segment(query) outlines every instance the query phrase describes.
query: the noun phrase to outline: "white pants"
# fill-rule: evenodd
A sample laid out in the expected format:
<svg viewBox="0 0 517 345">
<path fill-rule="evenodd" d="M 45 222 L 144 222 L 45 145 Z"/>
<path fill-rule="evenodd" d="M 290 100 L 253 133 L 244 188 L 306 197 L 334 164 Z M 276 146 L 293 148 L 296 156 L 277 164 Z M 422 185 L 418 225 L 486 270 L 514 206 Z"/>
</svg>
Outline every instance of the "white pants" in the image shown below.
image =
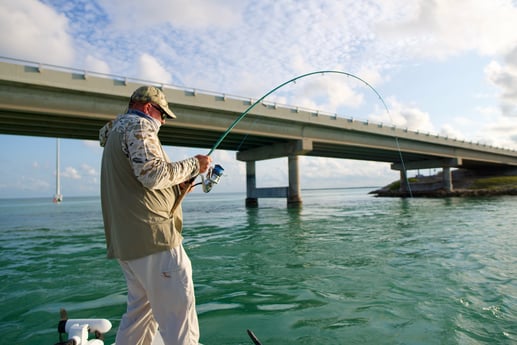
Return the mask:
<svg viewBox="0 0 517 345">
<path fill-rule="evenodd" d="M 119 261 L 126 279 L 128 291 L 127 311 L 123 316 L 116 337 L 116 345 L 150 345 L 158 329 L 165 345 L 198 345 L 199 337 L 199 328 L 195 305 L 195 299 L 191 263 L 182 245 L 173 249 L 130 261 Z"/>
</svg>

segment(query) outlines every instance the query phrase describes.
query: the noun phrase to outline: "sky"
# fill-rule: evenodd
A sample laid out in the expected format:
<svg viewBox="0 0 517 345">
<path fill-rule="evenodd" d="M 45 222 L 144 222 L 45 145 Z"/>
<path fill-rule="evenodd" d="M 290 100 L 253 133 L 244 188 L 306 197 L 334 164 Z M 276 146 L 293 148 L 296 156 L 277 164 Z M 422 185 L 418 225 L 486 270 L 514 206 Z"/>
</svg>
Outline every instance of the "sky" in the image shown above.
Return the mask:
<svg viewBox="0 0 517 345">
<path fill-rule="evenodd" d="M 273 88 L 297 76 L 320 70 L 337 70 L 355 75 L 369 83 L 381 96 L 388 110 L 372 90 L 356 80 L 339 75 L 315 75 L 285 86 L 267 98 L 271 101 L 410 129 L 517 150 L 517 0 L 380 0 L 165 0 L 5 0 L 0 2 L 0 56 L 143 80 L 257 99 Z M 55 191 L 55 138 L 46 138 L 0 135 L 1 161 L 0 197 L 52 197 Z M 399 174 L 386 163 L 301 156 L 299 162 L 302 188 L 335 188 L 385 185 L 399 178 Z M 61 152 L 60 175 L 64 197 L 100 195 L 99 179 L 102 150 L 96 141 L 60 139 Z M 213 192 L 245 192 L 245 164 L 235 160 L 235 151 L 217 151 L 211 157 L 225 168 L 225 174 Z M 257 187 L 287 186 L 287 158 L 257 162 Z M 166 146 L 166 151 L 174 161 L 200 153 L 207 154 L 201 149 Z"/>
</svg>

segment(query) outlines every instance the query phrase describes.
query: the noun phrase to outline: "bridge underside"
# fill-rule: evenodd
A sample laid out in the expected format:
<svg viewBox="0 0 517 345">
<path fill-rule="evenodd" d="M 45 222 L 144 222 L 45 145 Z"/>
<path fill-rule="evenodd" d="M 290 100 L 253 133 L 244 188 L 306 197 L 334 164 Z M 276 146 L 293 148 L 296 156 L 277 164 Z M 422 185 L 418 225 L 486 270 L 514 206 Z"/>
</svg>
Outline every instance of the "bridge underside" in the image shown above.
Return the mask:
<svg viewBox="0 0 517 345">
<path fill-rule="evenodd" d="M 35 110 L 31 111 L 0 108 L 0 134 L 48 137 L 57 137 L 84 140 L 98 140 L 98 131 L 106 122 L 113 118 L 111 114 L 107 116 L 73 117 L 68 114 L 45 113 Z M 394 170 L 411 170 L 449 166 L 476 170 L 481 169 L 497 169 L 509 167 L 503 163 L 464 159 L 460 160 L 419 153 L 401 152 L 394 149 L 385 149 L 377 148 L 373 151 L 371 147 L 313 141 L 310 149 L 296 155 L 301 155 L 345 159 L 364 160 L 391 163 Z M 278 150 L 279 145 L 292 146 L 293 140 L 280 140 L 276 137 L 272 137 L 264 135 L 248 134 L 236 128 L 226 136 L 219 149 L 240 152 L 239 160 L 246 160 L 246 156 L 254 156 L 253 160 L 262 160 L 288 156 L 284 152 Z M 186 147 L 196 147 L 210 149 L 224 132 L 219 130 L 209 130 L 201 127 L 197 128 L 183 127 L 180 121 L 175 120 L 163 126 L 160 132 L 160 139 L 164 145 Z M 121 104 L 118 113 L 123 108 Z"/>
<path fill-rule="evenodd" d="M 61 114 L 0 109 L 0 134 L 5 134 L 48 137 L 57 137 L 75 139 L 98 140 L 98 131 L 114 115 L 93 117 L 72 117 L 68 114 Z M 459 163 L 450 165 L 450 159 L 444 159 L 438 156 L 419 153 L 401 152 L 394 149 L 384 149 L 376 148 L 373 152 L 371 147 L 312 141 L 312 150 L 307 150 L 303 154 L 309 156 L 373 161 L 391 163 L 393 169 L 398 170 L 405 168 L 409 170 L 449 166 L 460 167 L 468 169 L 496 169 L 506 167 L 506 164 L 486 162 L 464 159 Z M 264 135 L 255 135 L 242 132 L 239 128 L 234 128 L 220 145 L 219 149 L 249 153 L 260 148 L 269 154 L 257 156 L 255 160 L 269 159 L 286 156 L 278 153 L 276 148 L 279 144 L 288 145 L 294 141 L 286 139 L 282 141 L 277 138 Z M 222 131 L 209 130 L 202 128 L 192 128 L 182 127 L 181 122 L 174 121 L 163 126 L 160 132 L 160 139 L 164 145 L 187 147 L 193 146 L 210 149 L 223 133 Z"/>
</svg>

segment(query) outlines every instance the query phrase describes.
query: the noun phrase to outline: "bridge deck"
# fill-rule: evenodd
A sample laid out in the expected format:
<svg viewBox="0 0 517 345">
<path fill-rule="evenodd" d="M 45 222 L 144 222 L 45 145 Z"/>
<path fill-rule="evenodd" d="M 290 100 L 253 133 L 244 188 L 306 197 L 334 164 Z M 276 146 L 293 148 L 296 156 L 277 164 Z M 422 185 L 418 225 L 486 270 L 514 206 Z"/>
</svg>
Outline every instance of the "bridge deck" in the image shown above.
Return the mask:
<svg viewBox="0 0 517 345">
<path fill-rule="evenodd" d="M 262 103 L 251 110 L 248 114 L 229 134 L 218 149 L 239 151 L 238 159 L 253 160 L 252 155 L 245 152 L 260 152 L 265 159 L 281 155 L 285 151 L 272 149 L 280 146 L 303 142 L 303 149 L 293 153 L 314 156 L 365 160 L 394 163 L 393 168 L 400 168 L 401 162 L 409 169 L 434 167 L 455 166 L 470 168 L 507 167 L 517 166 L 517 153 L 513 150 L 492 147 L 384 125 L 334 116 L 268 103 Z M 134 90 L 145 82 L 70 70 L 63 70 L 26 63 L 0 62 L 0 134 L 7 134 L 97 140 L 99 129 L 116 115 L 124 111 L 129 97 Z M 157 85 L 161 86 L 178 118 L 165 124 L 160 131 L 160 137 L 164 145 L 205 148 L 210 149 L 234 120 L 252 104 L 253 100 L 163 85 Z"/>
</svg>

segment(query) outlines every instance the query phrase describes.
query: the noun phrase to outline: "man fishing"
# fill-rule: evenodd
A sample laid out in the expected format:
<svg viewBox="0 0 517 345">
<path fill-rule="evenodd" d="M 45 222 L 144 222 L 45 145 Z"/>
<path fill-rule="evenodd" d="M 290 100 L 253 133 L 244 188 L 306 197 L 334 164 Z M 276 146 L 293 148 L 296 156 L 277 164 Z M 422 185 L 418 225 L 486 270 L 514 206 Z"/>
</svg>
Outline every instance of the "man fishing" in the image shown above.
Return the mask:
<svg viewBox="0 0 517 345">
<path fill-rule="evenodd" d="M 208 155 L 199 155 L 172 163 L 165 153 L 158 137 L 159 128 L 166 120 L 175 118 L 162 91 L 154 86 L 142 86 L 135 90 L 130 99 L 127 112 L 104 126 L 100 131 L 100 143 L 104 148 L 101 167 L 101 199 L 108 258 L 117 259 L 125 276 L 128 292 L 126 312 L 123 316 L 116 336 L 116 345 L 150 344 L 158 330 L 166 345 L 197 345 L 199 340 L 199 329 L 196 311 L 191 263 L 182 245 L 182 212 L 180 204 L 181 186 L 199 174 L 206 172 L 212 160 Z"/>
</svg>

